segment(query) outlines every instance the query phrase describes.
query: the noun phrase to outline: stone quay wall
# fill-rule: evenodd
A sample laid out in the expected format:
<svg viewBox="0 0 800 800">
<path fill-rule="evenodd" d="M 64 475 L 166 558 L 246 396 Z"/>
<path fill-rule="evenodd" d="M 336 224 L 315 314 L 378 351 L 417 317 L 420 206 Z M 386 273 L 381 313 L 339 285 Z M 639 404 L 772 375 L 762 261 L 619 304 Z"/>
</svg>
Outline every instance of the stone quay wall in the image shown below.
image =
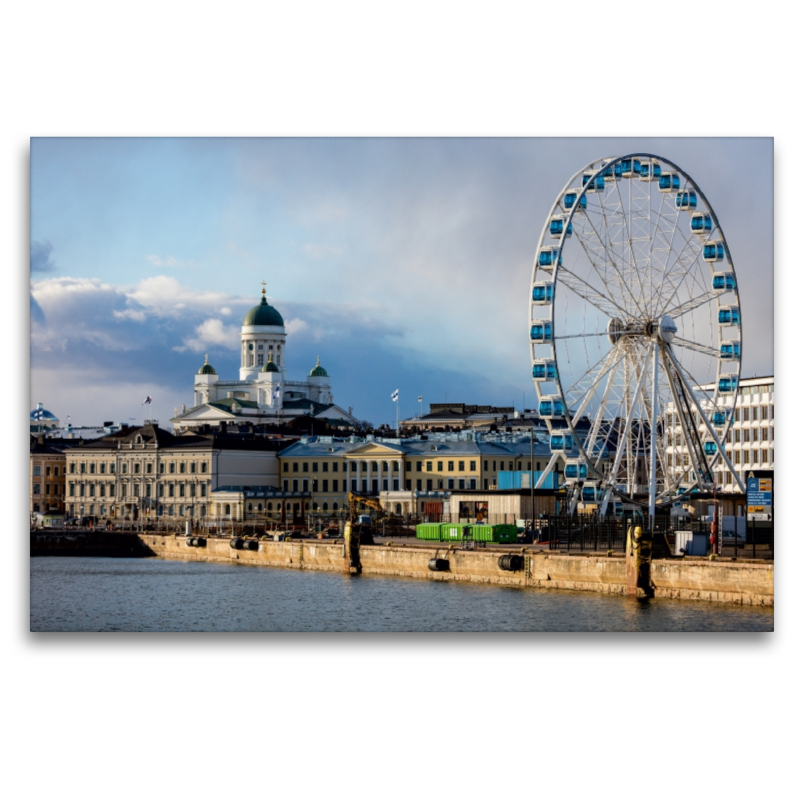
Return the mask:
<svg viewBox="0 0 800 800">
<path fill-rule="evenodd" d="M 627 591 L 625 558 L 621 556 L 558 553 L 546 551 L 522 550 L 523 568 L 513 572 L 500 569 L 499 556 L 512 551 L 487 549 L 467 550 L 446 546 L 408 546 L 387 544 L 360 548 L 362 574 L 393 576 L 430 580 L 458 581 L 525 588 L 572 590 L 624 595 Z M 770 562 L 729 561 L 700 559 L 653 559 L 651 573 L 656 597 L 766 606 L 774 606 L 774 565 Z M 339 541 L 313 540 L 287 541 L 259 540 L 257 550 L 235 550 L 230 545 L 230 539 L 207 539 L 204 547 L 191 547 L 184 536 L 139 534 L 144 550 L 160 558 L 339 572 L 347 572 L 344 545 Z M 427 565 L 433 558 L 446 559 L 449 567 L 443 571 L 431 571 Z"/>
</svg>

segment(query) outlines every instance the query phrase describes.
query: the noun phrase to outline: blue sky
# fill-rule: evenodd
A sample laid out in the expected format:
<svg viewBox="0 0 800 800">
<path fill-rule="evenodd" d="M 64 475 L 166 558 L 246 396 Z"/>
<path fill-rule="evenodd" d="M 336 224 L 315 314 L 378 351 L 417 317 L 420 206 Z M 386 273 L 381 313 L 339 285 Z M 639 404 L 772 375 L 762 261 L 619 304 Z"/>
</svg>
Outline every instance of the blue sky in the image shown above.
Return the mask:
<svg viewBox="0 0 800 800">
<path fill-rule="evenodd" d="M 138 138 L 37 138 L 31 142 L 32 400 L 79 424 L 143 418 L 142 399 L 153 396 L 152 416 L 166 423 L 180 404 L 192 405 L 192 378 L 206 354 L 221 376 L 236 377 L 240 318 L 257 300 L 264 279 L 270 301 L 283 315 L 288 327 L 288 379 L 302 379 L 319 358 L 331 375 L 335 402 L 374 424 L 395 420 L 391 392 L 400 388 L 400 416 L 411 416 L 423 404 L 451 400 L 523 407 L 532 404 L 527 335 L 529 281 L 537 241 L 551 204 L 570 175 L 595 158 L 637 151 L 654 152 L 675 162 L 695 179 L 719 215 L 736 265 L 742 301 L 745 375 L 773 373 L 773 144 L 770 138 L 301 138 Z"/>
</svg>

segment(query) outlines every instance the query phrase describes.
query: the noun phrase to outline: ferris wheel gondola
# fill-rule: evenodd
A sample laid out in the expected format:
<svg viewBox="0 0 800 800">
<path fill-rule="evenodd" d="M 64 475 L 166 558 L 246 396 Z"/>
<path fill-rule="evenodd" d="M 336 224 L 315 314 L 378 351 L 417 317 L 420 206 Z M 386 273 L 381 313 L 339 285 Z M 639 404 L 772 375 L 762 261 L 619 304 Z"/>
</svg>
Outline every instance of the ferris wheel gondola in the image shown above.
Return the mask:
<svg viewBox="0 0 800 800">
<path fill-rule="evenodd" d="M 741 481 L 725 451 L 724 441 L 733 419 L 731 410 L 737 399 L 741 359 L 741 317 L 736 277 L 726 239 L 711 205 L 690 176 L 671 161 L 653 154 L 633 154 L 596 160 L 574 174 L 557 197 L 547 217 L 537 247 L 529 294 L 532 375 L 539 402 L 539 413 L 549 428 L 552 459 L 539 481 L 541 486 L 558 455 L 567 458 L 572 507 L 583 497 L 582 486 L 593 485 L 604 514 L 611 496 L 648 506 L 650 513 L 695 489 L 711 489 L 715 469 L 724 462 L 742 489 Z"/>
</svg>

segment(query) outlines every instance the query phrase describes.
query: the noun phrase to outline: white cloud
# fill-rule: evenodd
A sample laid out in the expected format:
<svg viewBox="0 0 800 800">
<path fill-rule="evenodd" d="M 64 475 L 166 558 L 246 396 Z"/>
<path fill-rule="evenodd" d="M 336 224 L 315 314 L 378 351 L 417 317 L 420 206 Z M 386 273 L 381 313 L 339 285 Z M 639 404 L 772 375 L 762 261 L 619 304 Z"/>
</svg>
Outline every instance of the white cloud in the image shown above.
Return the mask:
<svg viewBox="0 0 800 800">
<path fill-rule="evenodd" d="M 303 320 L 299 318 L 296 318 L 286 321 L 285 326 L 288 335 L 299 333 L 307 329 L 308 327 L 307 323 Z"/>
<path fill-rule="evenodd" d="M 215 345 L 238 350 L 240 329 L 237 325 L 225 326 L 220 319 L 211 318 L 206 320 L 195 328 L 195 336 L 183 338 L 184 345 L 195 352 L 201 352 L 210 345 Z M 185 348 L 173 348 L 181 351 Z"/>
</svg>

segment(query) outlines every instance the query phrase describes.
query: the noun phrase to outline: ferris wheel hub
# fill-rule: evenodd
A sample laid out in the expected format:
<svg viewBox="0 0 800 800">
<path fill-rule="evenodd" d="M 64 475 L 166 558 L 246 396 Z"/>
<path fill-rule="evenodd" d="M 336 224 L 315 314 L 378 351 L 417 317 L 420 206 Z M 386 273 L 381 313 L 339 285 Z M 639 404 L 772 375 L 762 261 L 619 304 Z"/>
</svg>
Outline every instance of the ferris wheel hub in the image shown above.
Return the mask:
<svg viewBox="0 0 800 800">
<path fill-rule="evenodd" d="M 668 315 L 665 315 L 660 319 L 656 333 L 657 338 L 667 344 L 671 343 L 677 333 L 677 326 L 673 319 Z"/>
</svg>

